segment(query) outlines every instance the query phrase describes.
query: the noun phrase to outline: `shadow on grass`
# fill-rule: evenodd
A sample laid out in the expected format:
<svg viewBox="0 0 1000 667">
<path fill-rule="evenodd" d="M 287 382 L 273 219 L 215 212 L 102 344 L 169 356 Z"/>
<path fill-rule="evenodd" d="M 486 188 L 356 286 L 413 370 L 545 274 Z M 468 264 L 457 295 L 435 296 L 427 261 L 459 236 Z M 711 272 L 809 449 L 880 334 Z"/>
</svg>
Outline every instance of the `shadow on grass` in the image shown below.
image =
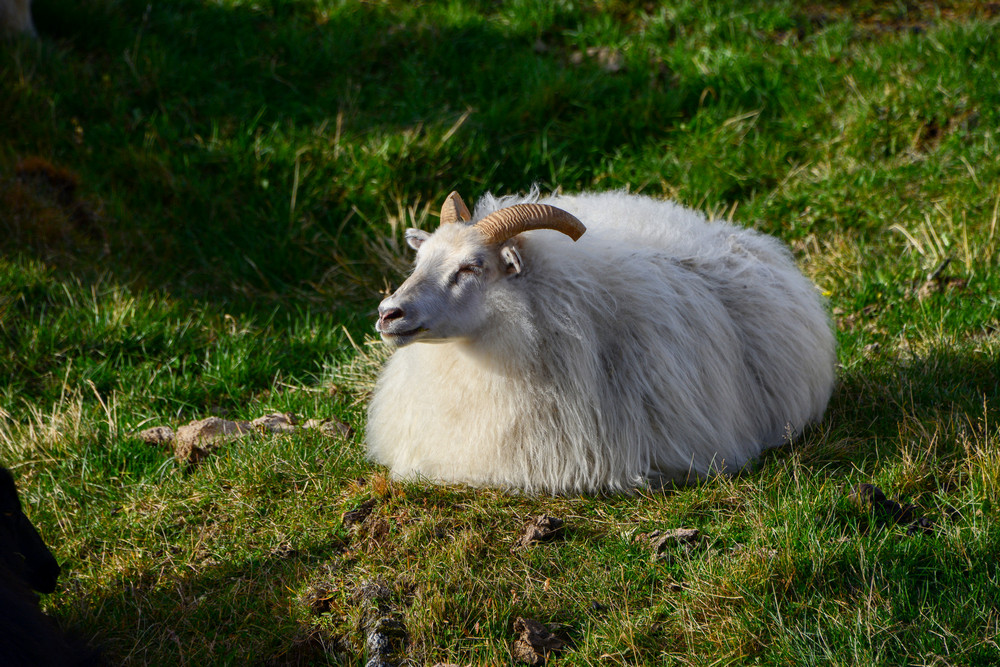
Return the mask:
<svg viewBox="0 0 1000 667">
<path fill-rule="evenodd" d="M 364 637 L 341 637 L 322 625 L 345 621 L 341 618 L 321 618 L 322 613 L 336 615 L 336 610 L 311 609 L 308 600 L 301 600 L 292 592 L 328 581 L 321 574 L 324 565 L 341 552 L 345 544 L 335 541 L 300 552 L 281 553 L 232 563 L 197 566 L 196 571 L 186 575 L 158 577 L 152 572 L 134 573 L 102 588 L 102 593 L 69 603 L 57 613 L 100 648 L 109 664 L 173 665 L 190 664 L 231 664 L 241 662 L 256 665 L 305 665 L 334 663 L 337 654 L 351 654 L 350 641 L 359 646 Z"/>
<path fill-rule="evenodd" d="M 764 58 L 749 58 L 714 74 L 691 66 L 676 71 L 654 52 L 629 54 L 622 69 L 611 71 L 573 35 L 601 14 L 557 8 L 514 26 L 489 2 L 480 11 L 357 2 L 329 9 L 320 4 L 294 1 L 232 6 L 192 1 L 159 4 L 142 1 L 75 3 L 53 0 L 37 3 L 36 20 L 44 44 L 23 46 L 0 70 L 18 93 L 0 104 L 0 116 L 12 118 L 11 152 L 19 159 L 38 154 L 79 174 L 83 196 L 99 210 L 108 252 L 67 252 L 66 265 L 77 274 L 92 269 L 180 294 L 224 300 L 289 296 L 309 304 L 316 284 L 335 264 L 343 278 L 372 285 L 383 268 L 373 264 L 364 240 L 385 230 L 384 217 L 395 212 L 392 197 L 403 193 L 416 205 L 456 186 L 473 198 L 485 190 L 523 190 L 535 182 L 574 189 L 606 175 L 613 156 L 647 153 L 660 162 L 679 126 L 704 109 L 720 105 L 737 113 L 748 108 L 775 115 L 796 94 Z M 713 169 L 704 184 L 728 201 L 779 181 L 780 174 L 761 174 L 752 182 Z M 630 183 L 629 173 L 606 180 L 606 188 Z M 352 301 L 374 299 L 374 293 L 354 291 Z M 672 173 L 659 176 L 689 178 L 678 164 Z M 12 85 L 27 76 L 30 87 Z"/>
<path fill-rule="evenodd" d="M 875 353 L 864 363 L 841 374 L 823 422 L 809 431 L 799 443 L 765 453 L 760 461 L 780 460 L 794 451 L 801 451 L 804 462 L 820 474 L 848 478 L 860 473 L 870 473 L 887 463 L 918 453 L 935 466 L 934 482 L 946 489 L 953 482 L 954 466 L 969 453 L 966 448 L 977 443 L 985 445 L 1000 421 L 1000 363 L 993 344 L 980 347 L 966 344 L 954 347 L 936 347 L 925 354 L 904 358 Z"/>
</svg>

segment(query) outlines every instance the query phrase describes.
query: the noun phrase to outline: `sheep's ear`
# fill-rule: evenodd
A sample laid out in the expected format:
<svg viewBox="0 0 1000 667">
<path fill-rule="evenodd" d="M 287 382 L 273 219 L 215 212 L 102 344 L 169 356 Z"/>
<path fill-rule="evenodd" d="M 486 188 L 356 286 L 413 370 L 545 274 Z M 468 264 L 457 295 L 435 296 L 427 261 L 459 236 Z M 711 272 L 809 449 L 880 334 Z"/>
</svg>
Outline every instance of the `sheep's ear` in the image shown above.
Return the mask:
<svg viewBox="0 0 1000 667">
<path fill-rule="evenodd" d="M 428 232 L 414 228 L 406 229 L 405 236 L 408 245 L 415 250 L 419 248 L 422 243 L 427 240 L 430 236 Z"/>
<path fill-rule="evenodd" d="M 507 274 L 512 276 L 521 274 L 523 270 L 523 264 L 521 255 L 516 244 L 506 244 L 501 248 L 500 257 Z"/>
</svg>

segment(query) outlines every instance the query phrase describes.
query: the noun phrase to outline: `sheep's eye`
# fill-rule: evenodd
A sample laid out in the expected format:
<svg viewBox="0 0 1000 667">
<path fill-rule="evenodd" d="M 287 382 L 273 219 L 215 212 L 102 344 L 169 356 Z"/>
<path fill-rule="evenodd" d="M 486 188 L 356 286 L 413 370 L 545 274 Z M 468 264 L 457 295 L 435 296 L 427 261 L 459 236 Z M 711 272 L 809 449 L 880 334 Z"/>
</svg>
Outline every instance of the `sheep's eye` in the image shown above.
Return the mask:
<svg viewBox="0 0 1000 667">
<path fill-rule="evenodd" d="M 457 283 L 460 278 L 472 276 L 478 276 L 482 274 L 482 266 L 475 263 L 468 263 L 460 265 L 452 280 Z"/>
</svg>

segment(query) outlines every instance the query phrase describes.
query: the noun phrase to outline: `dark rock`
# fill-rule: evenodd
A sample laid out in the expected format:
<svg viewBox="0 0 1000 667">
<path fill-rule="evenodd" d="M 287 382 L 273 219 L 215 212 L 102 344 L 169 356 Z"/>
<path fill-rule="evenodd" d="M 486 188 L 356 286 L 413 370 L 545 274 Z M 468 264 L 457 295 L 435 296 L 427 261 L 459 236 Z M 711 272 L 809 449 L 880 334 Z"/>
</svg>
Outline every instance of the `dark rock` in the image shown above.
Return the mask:
<svg viewBox="0 0 1000 667">
<path fill-rule="evenodd" d="M 564 649 L 567 645 L 563 640 L 553 634 L 541 623 L 532 619 L 518 617 L 514 622 L 513 630 L 517 636 L 512 644 L 512 654 L 515 659 L 530 665 L 543 665 L 551 653 Z"/>
<path fill-rule="evenodd" d="M 355 601 L 366 606 L 362 615 L 362 623 L 366 636 L 365 644 L 368 655 L 367 667 L 394 667 L 404 661 L 408 638 L 408 633 L 405 625 L 391 603 L 391 590 L 384 582 L 377 580 L 370 580 L 362 583 L 354 594 Z"/>
<path fill-rule="evenodd" d="M 140 439 L 147 444 L 153 446 L 157 446 L 170 443 L 175 438 L 175 433 L 172 428 L 165 426 L 158 426 L 145 429 L 137 434 Z"/>
<path fill-rule="evenodd" d="M 682 549 L 687 553 L 699 545 L 701 541 L 701 535 L 699 529 L 681 528 L 663 531 L 657 529 L 647 533 L 639 534 L 636 539 L 648 542 L 651 548 L 653 561 L 666 560 L 672 560 L 673 556 L 672 552 L 678 549 Z"/>
<path fill-rule="evenodd" d="M 176 435 L 174 443 L 175 449 L 175 458 L 179 461 L 194 466 L 208 456 L 225 442 L 242 436 L 253 431 L 253 427 L 249 422 L 241 421 L 237 422 L 216 417 L 210 417 L 205 419 L 192 422 L 178 429 Z"/>
<path fill-rule="evenodd" d="M 512 550 L 527 548 L 540 542 L 551 541 L 562 534 L 564 526 L 564 520 L 543 514 L 532 518 L 526 523 L 524 531 L 515 543 Z"/>
<path fill-rule="evenodd" d="M 304 428 L 317 430 L 322 434 L 328 437 L 341 438 L 351 438 L 354 434 L 354 429 L 349 425 L 334 419 L 310 419 L 303 424 Z"/>
<path fill-rule="evenodd" d="M 296 431 L 297 420 L 294 415 L 287 413 L 270 413 L 257 418 L 252 421 L 251 425 L 258 430 L 263 432 L 280 433 L 288 433 Z"/>
<path fill-rule="evenodd" d="M 850 500 L 864 510 L 871 510 L 886 519 L 892 524 L 901 525 L 909 524 L 907 535 L 929 534 L 933 533 L 933 521 L 924 516 L 919 516 L 920 508 L 911 504 L 901 504 L 887 497 L 878 487 L 865 483 L 855 485 L 849 496 Z"/>
<path fill-rule="evenodd" d="M 387 616 L 378 618 L 369 629 L 369 633 L 366 642 L 366 647 L 370 654 L 380 654 L 384 659 L 394 654 L 400 654 L 404 650 L 407 639 L 407 631 L 403 621 Z"/>
</svg>

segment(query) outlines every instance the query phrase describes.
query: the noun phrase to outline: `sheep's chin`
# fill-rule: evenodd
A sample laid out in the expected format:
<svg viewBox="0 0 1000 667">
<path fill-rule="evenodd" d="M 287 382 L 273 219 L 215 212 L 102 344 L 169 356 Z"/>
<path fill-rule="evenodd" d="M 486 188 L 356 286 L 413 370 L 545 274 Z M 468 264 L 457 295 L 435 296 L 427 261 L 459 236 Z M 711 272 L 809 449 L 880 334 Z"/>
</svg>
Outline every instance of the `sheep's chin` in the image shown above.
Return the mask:
<svg viewBox="0 0 1000 667">
<path fill-rule="evenodd" d="M 411 330 L 396 332 L 388 332 L 384 331 L 380 332 L 383 341 L 388 344 L 394 347 L 403 347 L 412 343 L 423 340 L 429 333 L 425 328 L 419 327 Z"/>
<path fill-rule="evenodd" d="M 382 341 L 395 348 L 400 348 L 415 343 L 422 343 L 439 344 L 457 340 L 455 337 L 443 336 L 432 334 L 429 330 L 421 328 L 413 331 L 401 332 L 396 334 L 381 332 Z"/>
</svg>

